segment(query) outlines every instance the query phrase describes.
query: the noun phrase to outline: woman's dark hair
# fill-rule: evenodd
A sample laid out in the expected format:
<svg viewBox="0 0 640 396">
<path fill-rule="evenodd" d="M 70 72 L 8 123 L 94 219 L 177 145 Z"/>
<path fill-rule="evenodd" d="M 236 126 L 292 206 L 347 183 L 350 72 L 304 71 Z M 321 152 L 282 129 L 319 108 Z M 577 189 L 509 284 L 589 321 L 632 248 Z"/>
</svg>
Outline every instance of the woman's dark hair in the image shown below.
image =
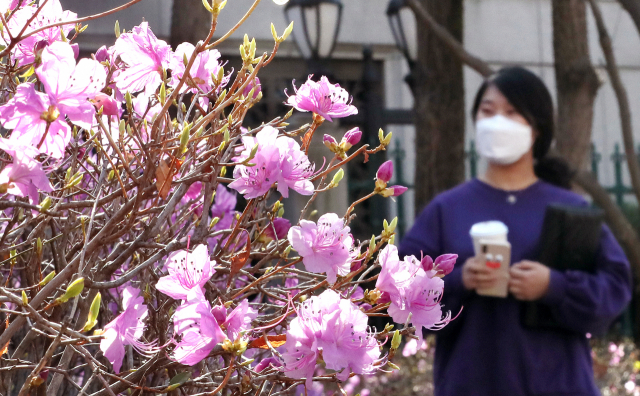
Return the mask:
<svg viewBox="0 0 640 396">
<path fill-rule="evenodd" d="M 486 89 L 492 86 L 496 87 L 507 99 L 510 103 L 529 123 L 538 134 L 533 147 L 533 155 L 536 162 L 534 169 L 537 176 L 541 179 L 558 186 L 569 189 L 572 173 L 567 163 L 561 159 L 547 156 L 554 136 L 555 122 L 552 98 L 543 81 L 533 73 L 521 67 L 508 67 L 500 70 L 486 80 L 480 87 L 475 98 L 471 114 L 474 122 Z"/>
</svg>

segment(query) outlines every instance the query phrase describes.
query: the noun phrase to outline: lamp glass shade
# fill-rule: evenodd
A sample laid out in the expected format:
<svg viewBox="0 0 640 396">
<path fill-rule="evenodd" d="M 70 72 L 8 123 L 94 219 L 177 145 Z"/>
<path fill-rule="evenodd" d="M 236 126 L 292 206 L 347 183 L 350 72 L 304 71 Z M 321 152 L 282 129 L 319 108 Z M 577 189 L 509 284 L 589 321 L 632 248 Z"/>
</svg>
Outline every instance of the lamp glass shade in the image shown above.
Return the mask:
<svg viewBox="0 0 640 396">
<path fill-rule="evenodd" d="M 417 43 L 416 20 L 413 11 L 407 6 L 397 6 L 398 1 L 391 0 L 393 4 L 390 4 L 388 12 L 387 12 L 391 29 L 396 45 L 409 61 L 415 61 L 417 58 Z"/>
<path fill-rule="evenodd" d="M 330 57 L 335 47 L 340 27 L 342 12 L 342 4 L 335 1 L 319 1 L 301 2 L 291 2 L 285 10 L 287 19 L 294 22 L 293 36 L 298 48 L 305 59 L 326 59 Z"/>
</svg>

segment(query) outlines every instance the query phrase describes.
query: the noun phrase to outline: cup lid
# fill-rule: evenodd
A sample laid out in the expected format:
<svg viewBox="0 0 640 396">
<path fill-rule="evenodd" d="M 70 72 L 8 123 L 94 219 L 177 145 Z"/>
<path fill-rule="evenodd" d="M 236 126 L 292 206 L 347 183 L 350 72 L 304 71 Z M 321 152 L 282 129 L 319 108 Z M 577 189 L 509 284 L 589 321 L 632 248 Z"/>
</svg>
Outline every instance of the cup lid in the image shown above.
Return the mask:
<svg viewBox="0 0 640 396">
<path fill-rule="evenodd" d="M 499 221 L 487 221 L 474 224 L 470 230 L 470 235 L 473 237 L 486 237 L 498 235 L 508 235 L 508 228 L 503 222 Z"/>
</svg>

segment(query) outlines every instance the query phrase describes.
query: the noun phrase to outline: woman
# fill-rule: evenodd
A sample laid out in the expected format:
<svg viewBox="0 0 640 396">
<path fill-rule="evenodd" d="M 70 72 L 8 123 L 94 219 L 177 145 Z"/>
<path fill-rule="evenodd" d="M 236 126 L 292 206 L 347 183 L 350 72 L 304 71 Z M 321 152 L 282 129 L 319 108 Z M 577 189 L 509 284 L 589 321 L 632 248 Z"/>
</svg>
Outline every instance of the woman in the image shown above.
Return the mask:
<svg viewBox="0 0 640 396">
<path fill-rule="evenodd" d="M 597 274 L 578 271 L 560 272 L 534 261 L 546 208 L 551 203 L 585 206 L 586 202 L 581 196 L 568 190 L 570 177 L 567 167 L 547 156 L 553 137 L 554 123 L 552 99 L 543 82 L 531 72 L 519 67 L 501 69 L 481 86 L 475 100 L 472 113 L 476 128 L 482 131 L 476 137 L 479 154 L 488 160 L 488 167 L 484 175 L 437 196 L 422 212 L 400 246 L 400 255 L 430 255 L 434 257 L 444 253 L 457 253 L 459 258 L 454 270 L 445 277 L 444 307 L 455 315 L 463 307 L 459 317 L 437 333 L 434 375 L 436 396 L 463 395 L 556 395 L 593 396 L 601 394 L 594 383 L 588 334 L 602 334 L 630 301 L 631 279 L 628 261 L 608 227 L 604 226 L 597 254 Z M 474 223 L 497 219 L 506 224 L 512 249 L 508 298 L 480 297 L 474 290 L 491 287 L 497 280 L 497 273 L 475 259 L 469 231 Z M 551 307 L 554 317 L 571 331 L 529 329 L 520 324 L 522 301 L 539 301 Z"/>
</svg>

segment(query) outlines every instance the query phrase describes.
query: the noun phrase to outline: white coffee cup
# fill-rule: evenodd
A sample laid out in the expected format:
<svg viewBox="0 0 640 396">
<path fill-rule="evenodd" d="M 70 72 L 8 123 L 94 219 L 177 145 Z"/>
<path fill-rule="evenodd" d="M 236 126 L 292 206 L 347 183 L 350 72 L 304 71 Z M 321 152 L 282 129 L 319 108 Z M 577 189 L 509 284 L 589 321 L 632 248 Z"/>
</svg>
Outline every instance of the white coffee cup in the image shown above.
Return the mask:
<svg viewBox="0 0 640 396">
<path fill-rule="evenodd" d="M 480 245 L 479 241 L 489 242 L 493 241 L 498 242 L 507 242 L 508 228 L 502 221 L 485 221 L 473 225 L 470 230 L 470 235 L 473 241 L 475 256 L 480 255 Z"/>
</svg>

